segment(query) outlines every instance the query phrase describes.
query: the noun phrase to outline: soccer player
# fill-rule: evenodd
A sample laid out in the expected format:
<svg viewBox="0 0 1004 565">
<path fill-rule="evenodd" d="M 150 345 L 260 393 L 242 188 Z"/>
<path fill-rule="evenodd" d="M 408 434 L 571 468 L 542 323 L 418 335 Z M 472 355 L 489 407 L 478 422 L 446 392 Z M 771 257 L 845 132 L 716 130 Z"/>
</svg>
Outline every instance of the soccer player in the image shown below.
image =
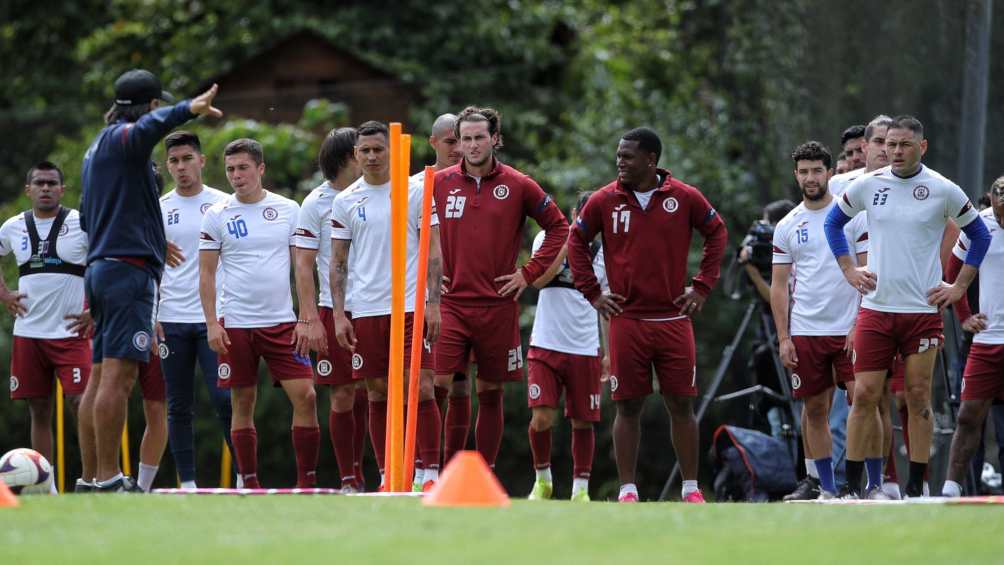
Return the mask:
<svg viewBox="0 0 1004 565">
<path fill-rule="evenodd" d="M 465 373 L 456 373 L 451 382 L 436 383 L 434 389 L 437 403 L 442 416 L 446 416 L 446 443 L 448 455 L 464 447 L 466 443 L 470 424 L 470 380 Z M 432 126 L 428 142 L 435 152 L 436 160 L 434 166 L 435 170 L 439 171 L 455 165 L 459 162 L 463 155 L 460 149 L 455 130 L 456 116 L 450 112 L 437 117 Z M 424 484 L 424 464 L 420 457 L 416 455 L 413 491 L 421 491 Z M 453 397 L 465 405 L 461 408 L 455 408 L 451 411 L 447 409 L 447 397 Z M 423 170 L 411 177 L 411 182 L 424 186 L 425 171 Z M 431 354 L 435 360 L 435 345 Z M 448 284 L 448 279 L 444 277 L 444 285 Z"/>
<path fill-rule="evenodd" d="M 351 353 L 338 345 L 335 335 L 330 283 L 331 231 L 330 215 L 334 198 L 359 178 L 359 168 L 354 156 L 356 129 L 347 127 L 331 130 L 322 142 L 318 158 L 319 167 L 326 180 L 304 199 L 297 219 L 295 262 L 297 290 L 300 297 L 300 318 L 307 322 L 307 331 L 297 344 L 298 353 L 306 356 L 311 348 L 317 350 L 316 383 L 330 386 L 329 434 L 339 467 L 343 491 L 347 493 L 364 490 L 365 483 L 362 471 L 362 461 L 365 445 L 367 404 L 365 387 L 352 379 Z M 315 268 L 319 281 L 319 301 L 315 307 L 317 292 L 314 280 Z M 351 295 L 351 287 L 346 290 Z"/>
<path fill-rule="evenodd" d="M 29 409 L 31 425 L 31 447 L 53 462 L 51 425 L 53 396 L 53 377 L 59 379 L 74 417 L 91 371 L 91 349 L 89 340 L 81 338 L 66 327 L 66 316 L 80 311 L 84 304 L 84 274 L 87 249 L 87 235 L 81 230 L 78 211 L 60 206 L 64 190 L 63 172 L 51 162 L 42 161 L 27 172 L 25 191 L 31 202 L 31 209 L 9 219 L 0 228 L 0 257 L 13 253 L 18 266 L 19 278 L 17 289 L 9 289 L 0 275 L 0 301 L 15 318 L 13 333 L 14 337 L 10 370 L 10 395 L 13 400 L 25 400 Z"/>
<path fill-rule="evenodd" d="M 520 338 L 518 298 L 529 283 L 539 278 L 554 261 L 567 237 L 567 221 L 550 197 L 528 176 L 500 162 L 495 153 L 502 146 L 501 117 L 493 108 L 467 107 L 458 115 L 455 130 L 464 156 L 460 163 L 437 173 L 435 181 L 435 204 L 441 215 L 441 226 L 444 274 L 449 280 L 449 292 L 444 295 L 442 309 L 443 331 L 437 347 L 436 370 L 440 384 L 449 383 L 455 374 L 466 372 L 472 349 L 478 364 L 476 384 L 479 406 L 475 432 L 477 448 L 489 465 L 493 466 L 501 444 L 503 428 L 503 383 L 521 379 L 523 360 Z M 545 240 L 537 254 L 525 265 L 515 270 L 527 216 L 533 219 L 546 231 Z M 468 400 L 451 398 L 449 410 L 458 409 L 457 421 L 469 419 L 462 411 Z M 445 462 L 452 456 L 452 449 L 463 447 L 451 430 L 447 435 L 448 444 Z"/>
<path fill-rule="evenodd" d="M 834 169 L 834 174 L 842 174 L 848 172 L 848 164 L 845 155 L 842 150 L 838 155 Z"/>
<path fill-rule="evenodd" d="M 991 206 L 979 213 L 979 218 L 991 235 L 990 247 L 979 269 L 979 312 L 972 315 L 965 293 L 957 304 L 956 313 L 962 322 L 963 329 L 975 334 L 964 372 L 958 421 L 951 447 L 947 476 L 941 494 L 951 497 L 961 496 L 963 483 L 973 456 L 979 443 L 985 418 L 994 399 L 1004 397 L 1004 295 L 1001 291 L 1004 286 L 1004 176 L 994 182 L 991 188 Z M 966 233 L 959 236 L 947 274 L 947 280 L 954 281 L 974 247 Z"/>
<path fill-rule="evenodd" d="M 892 165 L 866 174 L 851 183 L 827 217 L 825 228 L 828 242 L 849 284 L 864 295 L 856 326 L 854 349 L 855 392 L 853 405 L 848 420 L 848 446 L 857 445 L 867 454 L 875 452 L 882 443 L 881 425 L 875 416 L 890 363 L 897 351 L 904 357 L 910 443 L 910 465 L 906 496 L 921 497 L 933 428 L 930 393 L 933 368 L 942 338 L 942 321 L 938 309 L 957 301 L 972 281 L 990 242 L 989 233 L 963 191 L 954 183 L 920 163 L 928 145 L 921 122 L 911 116 L 900 116 L 887 128 L 886 151 Z M 965 264 L 953 285 L 943 284 L 938 252 L 947 219 L 954 218 L 972 242 Z M 855 215 L 863 211 L 868 213 L 870 250 L 868 267 L 857 267 L 851 257 L 842 227 Z M 852 494 L 856 494 L 865 462 L 849 453 L 846 465 L 847 478 Z M 868 459 L 868 477 L 881 476 L 881 459 Z M 879 485 L 869 477 L 869 489 Z"/>
<path fill-rule="evenodd" d="M 699 190 L 674 178 L 668 170 L 657 167 L 663 145 L 657 134 L 649 128 L 637 128 L 624 133 L 616 150 L 617 179 L 595 192 L 582 209 L 568 240 L 568 254 L 575 285 L 604 317 L 611 317 L 610 327 L 611 393 L 617 407 L 613 436 L 620 485 L 620 502 L 639 501 L 635 478 L 641 414 L 645 398 L 653 392 L 652 377 L 653 368 L 672 424 L 672 440 L 683 475 L 682 497 L 685 502 L 704 502 L 697 484 L 698 460 L 698 430 L 693 411 L 693 397 L 697 395 L 694 339 L 690 317 L 699 312 L 718 277 L 727 239 L 726 225 Z M 589 246 L 596 234 L 601 234 L 610 293 L 603 293 L 593 270 Z M 705 238 L 699 274 L 685 287 L 689 246 L 694 229 Z"/>
<path fill-rule="evenodd" d="M 865 167 L 865 157 L 864 152 L 865 144 L 865 132 L 866 126 L 862 125 L 853 125 L 844 130 L 841 136 L 841 143 L 847 164 L 846 164 L 848 171 L 854 171 Z"/>
<path fill-rule="evenodd" d="M 314 322 L 298 320 L 293 310 L 289 276 L 299 207 L 295 202 L 266 190 L 262 185 L 265 163 L 261 143 L 245 138 L 230 142 L 224 149 L 226 176 L 235 194 L 210 208 L 203 217 L 200 240 L 200 297 L 207 324 L 207 338 L 211 347 L 219 354 L 218 385 L 230 389 L 232 405 L 231 436 L 239 473 L 246 488 L 260 488 L 257 472 L 257 436 L 254 421 L 258 367 L 261 357 L 266 361 L 274 384 L 281 386 L 292 404 L 292 441 L 296 460 L 298 489 L 315 486 L 320 434 L 310 358 L 295 351 L 294 345 Z M 218 319 L 216 308 L 216 274 L 221 263 L 223 278 L 223 320 Z"/>
<path fill-rule="evenodd" d="M 89 248 L 85 278 L 85 291 L 95 324 L 92 374 L 80 402 L 79 433 L 82 451 L 95 450 L 97 460 L 95 473 L 100 491 L 134 490 L 133 481 L 121 474 L 118 464 L 121 431 L 125 421 L 128 395 L 137 376 L 138 364 L 148 362 L 151 341 L 155 287 L 162 275 L 168 246 L 158 200 L 160 195 L 150 158 L 153 148 L 171 129 L 199 115 L 223 116 L 212 104 L 217 91 L 216 85 L 192 100 L 161 108 L 161 100 L 168 97 L 161 89 L 160 81 L 148 71 L 135 69 L 122 74 L 115 82 L 115 102 L 104 118 L 107 124 L 84 155 L 82 174 L 81 227 L 87 232 Z"/>
<path fill-rule="evenodd" d="M 834 383 L 842 384 L 854 379 L 850 356 L 853 343 L 853 328 L 859 301 L 857 291 L 843 283 L 843 275 L 833 260 L 823 232 L 823 224 L 829 211 L 837 202 L 827 189 L 831 158 L 827 149 L 817 141 L 809 141 L 797 147 L 792 154 L 795 178 L 802 192 L 802 203 L 777 224 L 773 240 L 774 253 L 770 301 L 777 332 L 781 361 L 790 371 L 793 397 L 803 401 L 802 430 L 808 475 L 793 499 L 808 499 L 814 492 L 823 498 L 834 498 L 837 493 L 832 462 L 832 441 L 829 428 L 829 411 Z M 864 216 L 859 216 L 845 227 L 849 242 L 854 242 L 859 265 L 864 262 L 863 254 L 867 252 L 867 226 Z"/>
<path fill-rule="evenodd" d="M 368 390 L 370 435 L 381 474 L 381 489 L 384 489 L 384 475 L 391 312 L 391 260 L 389 238 L 391 231 L 391 214 L 389 133 L 386 125 L 369 120 L 358 127 L 355 154 L 363 175 L 361 179 L 335 197 L 331 210 L 332 239 L 331 284 L 335 329 L 339 344 L 352 352 L 352 369 L 354 378 L 365 381 Z M 431 489 L 438 477 L 441 425 L 440 415 L 434 396 L 432 374 L 421 374 L 418 410 L 417 446 L 421 459 L 426 463 L 423 490 Z M 417 278 L 418 246 L 422 207 L 422 187 L 411 183 L 408 196 L 407 253 L 405 307 L 404 368 L 409 366 L 412 334 L 415 324 L 423 323 L 413 319 Z M 440 291 L 442 267 L 437 218 L 432 210 L 428 268 L 427 303 L 424 324 L 423 368 L 433 368 L 429 344 L 436 342 L 440 324 Z M 353 287 L 347 303 L 346 288 L 350 277 Z M 346 313 L 351 312 L 351 322 Z"/>
<path fill-rule="evenodd" d="M 564 246 L 554 264 L 532 284 L 540 289 L 528 354 L 528 402 L 533 414 L 528 431 L 536 479 L 528 499 L 550 499 L 553 492 L 551 469 L 551 429 L 555 422 L 561 396 L 565 392 L 565 416 L 571 419 L 572 431 L 573 482 L 571 501 L 589 501 L 588 485 L 595 445 L 594 423 L 600 421 L 601 379 L 603 372 L 601 358 L 609 367 L 609 358 L 602 354 L 607 349 L 601 345 L 599 320 L 596 312 L 574 285 L 571 271 L 566 258 L 568 248 Z M 593 271 L 603 289 L 607 289 L 602 247 L 596 242 L 589 246 L 593 256 Z M 571 215 L 573 220 L 591 194 L 587 192 L 581 195 Z M 539 232 L 533 241 L 533 253 L 544 243 L 545 232 Z"/>
<path fill-rule="evenodd" d="M 221 425 L 226 443 L 230 444 L 229 424 L 231 417 L 230 393 L 217 386 L 217 354 L 209 346 L 206 336 L 206 323 L 197 292 L 199 282 L 198 257 L 199 236 L 203 216 L 210 207 L 226 199 L 228 194 L 203 184 L 202 176 L 205 160 L 199 136 L 189 131 L 177 131 L 165 137 L 166 167 L 176 187 L 159 199 L 168 240 L 179 247 L 184 258 L 180 265 L 166 268 L 159 289 L 158 324 L 159 352 L 166 388 L 169 443 L 182 488 L 196 488 L 193 423 L 195 395 L 194 374 L 196 363 L 200 366 L 209 396 Z"/>
</svg>

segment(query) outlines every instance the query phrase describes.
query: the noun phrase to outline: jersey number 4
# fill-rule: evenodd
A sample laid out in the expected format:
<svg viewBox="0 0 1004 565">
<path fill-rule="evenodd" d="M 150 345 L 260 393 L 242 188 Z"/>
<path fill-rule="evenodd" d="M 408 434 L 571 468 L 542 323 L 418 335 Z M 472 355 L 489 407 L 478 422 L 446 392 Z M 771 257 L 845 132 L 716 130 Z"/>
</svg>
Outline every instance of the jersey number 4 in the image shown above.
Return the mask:
<svg viewBox="0 0 1004 565">
<path fill-rule="evenodd" d="M 621 233 L 626 233 L 629 231 L 630 221 L 630 211 L 628 210 L 612 211 L 612 218 L 613 222 L 612 227 L 612 231 L 614 234 Z"/>
<path fill-rule="evenodd" d="M 466 201 L 466 196 L 461 196 L 449 195 L 447 199 L 445 211 L 445 218 L 461 218 L 463 214 Z"/>
</svg>

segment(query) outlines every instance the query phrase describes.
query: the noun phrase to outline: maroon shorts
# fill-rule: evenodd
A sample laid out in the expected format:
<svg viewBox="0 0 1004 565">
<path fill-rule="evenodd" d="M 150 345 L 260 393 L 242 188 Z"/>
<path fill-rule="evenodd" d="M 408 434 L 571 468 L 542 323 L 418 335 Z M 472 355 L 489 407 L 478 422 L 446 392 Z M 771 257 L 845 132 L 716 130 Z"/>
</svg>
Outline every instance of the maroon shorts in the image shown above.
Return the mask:
<svg viewBox="0 0 1004 565">
<path fill-rule="evenodd" d="M 319 310 L 319 318 L 326 334 L 328 350 L 327 354 L 318 353 L 316 371 L 316 384 L 338 386 L 353 384 L 352 371 L 352 352 L 341 347 L 336 338 L 334 326 L 333 309 L 322 306 Z"/>
<path fill-rule="evenodd" d="M 970 349 L 963 376 L 961 397 L 962 401 L 973 400 L 1004 399 L 1004 345 L 997 345 L 973 343 Z"/>
<path fill-rule="evenodd" d="M 617 316 L 612 318 L 610 328 L 611 393 L 614 400 L 625 400 L 645 397 L 653 392 L 652 375 L 654 369 L 662 393 L 678 396 L 697 397 L 695 347 L 692 326 L 689 318 L 658 322 L 633 319 Z"/>
<path fill-rule="evenodd" d="M 543 407 L 558 408 L 563 388 L 566 392 L 565 403 L 565 416 L 577 420 L 596 422 L 600 420 L 601 378 L 601 362 L 599 357 L 564 353 L 530 346 L 527 359 L 528 371 L 528 407 Z"/>
<path fill-rule="evenodd" d="M 256 386 L 257 382 L 259 360 L 263 358 L 267 364 L 274 386 L 283 380 L 313 379 L 310 359 L 296 354 L 292 339 L 295 326 L 294 321 L 263 328 L 225 328 L 230 341 L 229 352 L 225 355 L 219 355 L 218 378 L 218 387 L 224 388 Z"/>
<path fill-rule="evenodd" d="M 444 301 L 441 306 L 442 321 L 441 334 L 436 344 L 436 373 L 441 374 L 466 373 L 472 350 L 477 361 L 477 378 L 492 382 L 518 381 L 522 379 L 523 356 L 520 338 L 519 307 L 515 301 L 480 306 L 462 305 Z"/>
<path fill-rule="evenodd" d="M 10 374 L 10 398 L 15 399 L 48 398 L 53 394 L 53 375 L 60 380 L 65 396 L 76 396 L 83 393 L 90 375 L 92 364 L 91 340 L 78 338 L 46 339 L 14 336 Z"/>
<path fill-rule="evenodd" d="M 905 392 L 905 363 L 901 355 L 897 355 L 891 364 L 889 378 L 890 392 L 894 394 Z"/>
<path fill-rule="evenodd" d="M 164 402 L 166 399 L 166 389 L 165 382 L 161 368 L 161 358 L 156 352 L 152 352 L 147 363 L 138 363 L 138 379 L 141 390 L 142 398 L 148 401 Z"/>
<path fill-rule="evenodd" d="M 368 379 L 387 379 L 389 370 L 391 315 L 354 318 L 352 322 L 357 341 L 355 353 L 351 357 L 352 377 L 357 380 Z M 409 371 L 411 354 L 411 347 L 414 313 L 406 313 L 405 318 L 404 355 L 404 370 L 406 375 Z M 430 347 L 424 339 L 421 357 L 421 369 L 432 369 L 434 365 Z"/>
<path fill-rule="evenodd" d="M 828 390 L 838 383 L 845 383 L 854 379 L 853 367 L 844 348 L 847 336 L 792 336 L 798 363 L 791 376 L 792 395 L 797 399 L 812 397 Z"/>
<path fill-rule="evenodd" d="M 898 353 L 904 357 L 940 347 L 943 341 L 943 323 L 941 315 L 937 313 L 890 313 L 861 308 L 857 317 L 854 350 L 854 369 L 855 373 L 890 370 L 894 356 Z"/>
</svg>

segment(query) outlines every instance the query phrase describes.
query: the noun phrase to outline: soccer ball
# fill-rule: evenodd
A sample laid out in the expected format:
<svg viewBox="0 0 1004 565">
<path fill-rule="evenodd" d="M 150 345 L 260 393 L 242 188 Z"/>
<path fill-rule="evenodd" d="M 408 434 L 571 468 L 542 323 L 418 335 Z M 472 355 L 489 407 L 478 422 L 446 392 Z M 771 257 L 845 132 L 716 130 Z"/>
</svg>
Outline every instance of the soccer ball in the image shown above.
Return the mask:
<svg viewBox="0 0 1004 565">
<path fill-rule="evenodd" d="M 52 482 L 52 468 L 49 462 L 38 452 L 28 448 L 19 448 L 7 452 L 0 460 L 0 477 L 15 494 L 49 494 Z"/>
</svg>

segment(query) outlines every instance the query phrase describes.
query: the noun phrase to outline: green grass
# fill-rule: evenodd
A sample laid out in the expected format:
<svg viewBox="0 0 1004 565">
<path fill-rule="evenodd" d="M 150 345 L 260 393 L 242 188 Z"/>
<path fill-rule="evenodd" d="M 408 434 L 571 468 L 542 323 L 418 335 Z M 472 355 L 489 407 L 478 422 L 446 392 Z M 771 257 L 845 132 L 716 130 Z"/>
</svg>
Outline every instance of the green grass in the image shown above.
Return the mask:
<svg viewBox="0 0 1004 565">
<path fill-rule="evenodd" d="M 987 563 L 1004 561 L 1004 507 L 919 505 L 891 507 L 784 505 L 646 503 L 627 507 L 611 503 L 528 502 L 516 499 L 509 509 L 424 508 L 419 500 L 328 496 L 221 497 L 203 496 L 68 495 L 23 497 L 20 509 L 0 509 L 0 555 L 5 563 L 126 563 L 144 565 L 163 563 L 406 563 L 410 565 L 465 563 L 559 564 L 610 563 L 907 563 Z"/>
</svg>

